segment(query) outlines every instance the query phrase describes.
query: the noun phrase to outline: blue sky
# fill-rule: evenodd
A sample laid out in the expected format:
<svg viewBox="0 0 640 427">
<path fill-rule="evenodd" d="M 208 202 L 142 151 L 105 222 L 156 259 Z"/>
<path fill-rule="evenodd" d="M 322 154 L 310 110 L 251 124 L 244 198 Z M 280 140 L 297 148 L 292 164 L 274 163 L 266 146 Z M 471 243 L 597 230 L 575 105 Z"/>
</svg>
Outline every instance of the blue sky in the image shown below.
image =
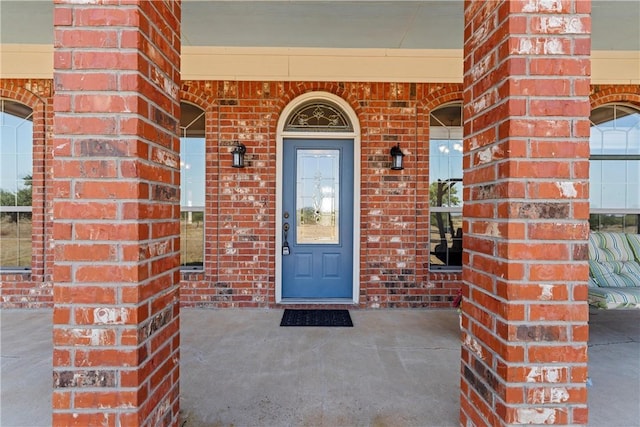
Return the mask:
<svg viewBox="0 0 640 427">
<path fill-rule="evenodd" d="M 180 160 L 181 170 L 181 206 L 204 207 L 205 195 L 205 142 L 204 138 L 181 138 Z"/>
<path fill-rule="evenodd" d="M 6 191 L 15 193 L 19 189 L 24 187 L 24 177 L 32 174 L 32 143 L 33 126 L 32 122 L 12 115 L 0 112 L 0 189 Z"/>
</svg>

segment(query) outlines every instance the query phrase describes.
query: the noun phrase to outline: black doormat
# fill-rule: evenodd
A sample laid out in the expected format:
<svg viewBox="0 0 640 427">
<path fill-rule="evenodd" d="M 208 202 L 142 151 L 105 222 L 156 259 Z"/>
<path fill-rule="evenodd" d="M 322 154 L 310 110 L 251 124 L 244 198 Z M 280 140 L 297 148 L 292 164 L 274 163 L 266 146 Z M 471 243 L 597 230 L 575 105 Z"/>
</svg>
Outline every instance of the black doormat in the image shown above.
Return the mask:
<svg viewBox="0 0 640 427">
<path fill-rule="evenodd" d="M 354 327 L 348 310 L 344 309 L 285 309 L 280 326 L 314 326 L 337 327 Z"/>
</svg>

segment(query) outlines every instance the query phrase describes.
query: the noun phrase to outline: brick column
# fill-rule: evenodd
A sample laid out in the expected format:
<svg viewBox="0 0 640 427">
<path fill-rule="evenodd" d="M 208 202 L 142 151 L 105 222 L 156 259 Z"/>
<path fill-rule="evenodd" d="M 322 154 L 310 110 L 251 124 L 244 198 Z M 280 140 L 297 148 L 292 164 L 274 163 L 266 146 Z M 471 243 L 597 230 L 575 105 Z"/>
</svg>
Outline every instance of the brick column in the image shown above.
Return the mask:
<svg viewBox="0 0 640 427">
<path fill-rule="evenodd" d="M 463 272 L 465 296 L 463 303 L 461 389 L 461 425 L 587 424 L 587 346 L 588 330 L 587 281 L 588 193 L 590 46 L 590 1 L 495 1 L 475 0 L 465 2 L 464 83 L 465 248 L 467 256 Z"/>
<path fill-rule="evenodd" d="M 107 426 L 178 425 L 179 306 L 178 301 L 179 265 L 179 109 L 180 1 L 82 2 L 75 0 L 55 0 L 54 98 L 53 225 L 54 239 L 53 426 Z"/>
</svg>

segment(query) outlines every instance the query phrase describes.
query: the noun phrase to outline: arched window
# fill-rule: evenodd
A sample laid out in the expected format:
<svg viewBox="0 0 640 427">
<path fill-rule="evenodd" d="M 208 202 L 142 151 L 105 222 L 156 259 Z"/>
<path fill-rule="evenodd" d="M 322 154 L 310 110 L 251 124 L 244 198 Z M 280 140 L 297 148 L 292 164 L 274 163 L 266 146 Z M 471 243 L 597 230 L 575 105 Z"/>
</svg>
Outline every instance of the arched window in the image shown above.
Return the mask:
<svg viewBox="0 0 640 427">
<path fill-rule="evenodd" d="M 590 147 L 590 226 L 592 230 L 622 231 L 630 233 L 639 233 L 640 199 L 640 109 L 626 104 L 607 104 L 593 110 L 590 117 L 591 124 Z"/>
<path fill-rule="evenodd" d="M 314 100 L 314 101 L 306 103 L 301 106 L 288 116 L 284 129 L 286 131 L 319 132 L 353 132 L 353 126 L 348 118 L 340 108 L 327 101 Z"/>
<path fill-rule="evenodd" d="M 462 108 L 461 103 L 446 104 L 432 111 L 430 117 L 429 176 L 430 228 L 430 269 L 460 269 L 462 264 L 462 157 L 463 153 Z"/>
<path fill-rule="evenodd" d="M 0 98 L 0 236 L 2 242 L 0 249 L 0 268 L 9 270 L 18 269 L 23 270 L 31 268 L 32 224 L 32 186 L 33 164 L 33 111 L 28 107 L 17 102 Z"/>
<path fill-rule="evenodd" d="M 181 269 L 201 270 L 203 266 L 204 252 L 204 221 L 205 185 L 205 111 L 192 104 L 181 102 L 181 122 L 180 126 L 181 138 L 180 150 L 181 182 Z"/>
</svg>

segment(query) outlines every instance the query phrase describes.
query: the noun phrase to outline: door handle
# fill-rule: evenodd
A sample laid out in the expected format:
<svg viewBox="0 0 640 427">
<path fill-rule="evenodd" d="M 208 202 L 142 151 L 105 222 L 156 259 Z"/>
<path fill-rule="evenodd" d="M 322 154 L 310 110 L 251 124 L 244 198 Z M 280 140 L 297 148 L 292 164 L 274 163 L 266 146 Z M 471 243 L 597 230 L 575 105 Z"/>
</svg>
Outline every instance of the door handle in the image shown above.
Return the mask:
<svg viewBox="0 0 640 427">
<path fill-rule="evenodd" d="M 288 243 L 288 239 L 289 223 L 284 223 L 283 226 L 284 240 L 283 238 L 282 255 L 286 256 L 290 254 L 290 248 Z"/>
</svg>

